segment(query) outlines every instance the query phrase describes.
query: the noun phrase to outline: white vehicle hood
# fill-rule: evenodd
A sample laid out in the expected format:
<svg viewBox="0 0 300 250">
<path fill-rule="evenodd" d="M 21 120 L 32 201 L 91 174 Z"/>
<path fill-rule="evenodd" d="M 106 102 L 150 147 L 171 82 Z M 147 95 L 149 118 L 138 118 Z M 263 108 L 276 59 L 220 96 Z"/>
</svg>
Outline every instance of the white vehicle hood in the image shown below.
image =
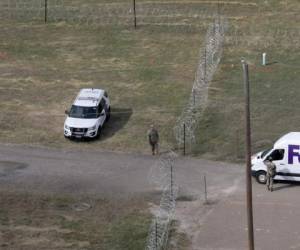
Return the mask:
<svg viewBox="0 0 300 250">
<path fill-rule="evenodd" d="M 66 125 L 70 127 L 81 128 L 89 128 L 95 126 L 97 122 L 97 119 L 87 119 L 75 118 L 67 117 L 65 122 L 65 126 Z"/>
<path fill-rule="evenodd" d="M 257 162 L 261 162 L 262 160 L 260 157 L 263 152 L 264 151 L 262 151 L 257 153 L 253 155 L 252 154 L 251 160 L 251 164 L 256 164 Z"/>
</svg>

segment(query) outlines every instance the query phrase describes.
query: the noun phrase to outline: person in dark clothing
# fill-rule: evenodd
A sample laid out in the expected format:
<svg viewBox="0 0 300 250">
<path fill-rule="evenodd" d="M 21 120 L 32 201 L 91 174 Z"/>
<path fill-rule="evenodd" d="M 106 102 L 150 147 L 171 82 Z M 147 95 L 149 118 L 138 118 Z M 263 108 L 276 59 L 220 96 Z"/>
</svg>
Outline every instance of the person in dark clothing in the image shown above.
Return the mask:
<svg viewBox="0 0 300 250">
<path fill-rule="evenodd" d="M 154 125 L 151 125 L 150 128 L 147 133 L 148 138 L 150 146 L 151 146 L 152 155 L 158 154 L 158 149 L 159 135 L 157 129 L 155 129 Z"/>
</svg>

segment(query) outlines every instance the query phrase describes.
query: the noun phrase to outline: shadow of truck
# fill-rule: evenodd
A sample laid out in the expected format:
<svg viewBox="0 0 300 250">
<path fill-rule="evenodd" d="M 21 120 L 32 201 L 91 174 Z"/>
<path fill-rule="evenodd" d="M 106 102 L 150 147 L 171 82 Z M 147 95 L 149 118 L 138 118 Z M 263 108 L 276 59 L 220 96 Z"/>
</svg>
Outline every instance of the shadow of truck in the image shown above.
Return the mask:
<svg viewBox="0 0 300 250">
<path fill-rule="evenodd" d="M 103 129 L 101 133 L 100 140 L 105 140 L 111 137 L 121 129 L 127 124 L 132 114 L 132 109 L 126 108 L 113 108 L 112 107 L 111 112 L 110 120 L 105 124 Z"/>
</svg>

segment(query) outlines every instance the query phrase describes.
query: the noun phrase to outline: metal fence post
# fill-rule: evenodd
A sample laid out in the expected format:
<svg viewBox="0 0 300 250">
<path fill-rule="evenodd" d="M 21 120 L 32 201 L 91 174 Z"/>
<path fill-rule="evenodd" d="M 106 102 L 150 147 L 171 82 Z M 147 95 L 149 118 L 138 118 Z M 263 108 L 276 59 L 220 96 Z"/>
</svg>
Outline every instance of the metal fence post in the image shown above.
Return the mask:
<svg viewBox="0 0 300 250">
<path fill-rule="evenodd" d="M 134 24 L 135 30 L 137 26 L 136 11 L 136 0 L 133 0 L 133 5 L 134 19 Z"/>
<path fill-rule="evenodd" d="M 195 89 L 192 90 L 193 96 L 193 103 L 195 109 Z"/>
<path fill-rule="evenodd" d="M 205 198 L 205 204 L 207 204 L 207 188 L 206 175 L 204 175 L 204 184 Z"/>
<path fill-rule="evenodd" d="M 207 56 L 207 51 L 206 46 L 205 44 L 204 57 L 204 61 L 205 59 L 204 64 L 204 82 L 206 82 L 206 78 L 207 64 L 207 58 L 206 60 Z"/>
<path fill-rule="evenodd" d="M 236 159 L 240 158 L 239 157 L 239 131 L 237 128 L 235 138 L 236 141 L 235 144 L 236 144 L 235 147 Z"/>
<path fill-rule="evenodd" d="M 170 189 L 171 194 L 171 198 L 173 201 L 173 166 L 171 163 L 171 170 L 170 168 L 171 172 L 171 191 Z"/>
<path fill-rule="evenodd" d="M 184 122 L 183 124 L 183 153 L 185 156 L 186 152 L 186 127 Z"/>
<path fill-rule="evenodd" d="M 156 217 L 155 224 L 155 249 L 158 250 L 158 239 L 157 241 L 158 237 L 157 223 L 157 219 Z"/>
<path fill-rule="evenodd" d="M 44 18 L 46 19 L 44 19 L 45 23 L 47 23 L 48 13 L 48 0 L 45 0 L 45 14 Z"/>
</svg>

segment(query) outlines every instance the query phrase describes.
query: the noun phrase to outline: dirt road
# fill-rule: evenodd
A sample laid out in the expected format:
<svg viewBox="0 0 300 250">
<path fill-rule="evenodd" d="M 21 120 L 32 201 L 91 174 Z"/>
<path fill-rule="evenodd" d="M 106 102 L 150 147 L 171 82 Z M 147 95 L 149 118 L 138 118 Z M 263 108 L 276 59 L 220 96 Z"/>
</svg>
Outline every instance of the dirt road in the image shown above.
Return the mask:
<svg viewBox="0 0 300 250">
<path fill-rule="evenodd" d="M 153 192 L 159 188 L 149 175 L 151 168 L 156 162 L 158 158 L 151 155 L 140 155 L 106 152 L 99 152 L 73 151 L 24 146 L 8 145 L 0 145 L 0 187 L 32 191 L 87 194 L 108 195 L 123 195 L 133 193 Z M 210 191 L 223 190 L 227 185 L 231 185 L 232 174 L 236 173 L 240 173 L 240 168 L 232 165 L 207 161 L 203 160 L 179 157 L 174 168 L 175 175 L 177 183 L 180 187 L 182 195 L 189 195 L 193 194 L 200 195 L 203 189 L 203 174 L 206 173 Z"/>
<path fill-rule="evenodd" d="M 81 194 L 116 197 L 125 197 L 136 194 L 149 194 L 159 191 L 159 187 L 153 181 L 150 173 L 158 158 L 148 155 L 129 154 L 106 152 L 98 152 L 72 151 L 24 146 L 6 145 L 0 145 L 0 189 L 21 190 L 26 190 L 30 192 L 64 193 Z M 179 187 L 179 196 L 176 211 L 176 218 L 179 222 L 180 230 L 188 234 L 192 243 L 191 249 L 200 250 L 247 249 L 247 226 L 246 215 L 244 173 L 243 166 L 178 156 L 174 169 L 176 182 Z M 300 232 L 297 219 L 300 215 L 300 209 L 299 186 L 294 183 L 276 183 L 274 192 L 268 192 L 264 186 L 256 183 L 253 179 L 254 224 L 256 249 L 272 250 L 291 249 L 300 249 Z M 204 205 L 204 175 L 207 177 L 208 204 Z"/>
</svg>

